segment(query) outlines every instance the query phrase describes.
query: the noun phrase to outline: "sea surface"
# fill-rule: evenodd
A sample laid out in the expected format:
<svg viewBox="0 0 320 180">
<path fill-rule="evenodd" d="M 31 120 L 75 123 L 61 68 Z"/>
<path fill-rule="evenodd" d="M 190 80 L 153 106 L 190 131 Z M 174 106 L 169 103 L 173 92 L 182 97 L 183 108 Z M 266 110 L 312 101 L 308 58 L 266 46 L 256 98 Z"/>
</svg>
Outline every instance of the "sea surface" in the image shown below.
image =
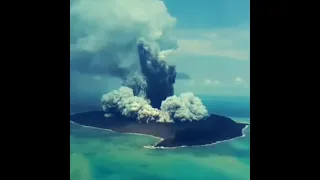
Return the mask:
<svg viewBox="0 0 320 180">
<path fill-rule="evenodd" d="M 250 180 L 250 126 L 244 132 L 246 136 L 238 139 L 220 143 L 215 145 L 202 147 L 191 147 L 171 149 L 148 149 L 143 146 L 153 144 L 159 140 L 148 136 L 117 133 L 104 130 L 83 127 L 75 124 L 70 123 L 70 179 L 73 180 Z M 250 101 L 248 97 L 224 97 L 202 96 L 201 98 L 207 107 L 209 112 L 227 116 L 236 121 L 243 122 L 250 122 Z M 79 105 L 70 105 L 70 113 L 85 111 L 87 107 Z"/>
</svg>

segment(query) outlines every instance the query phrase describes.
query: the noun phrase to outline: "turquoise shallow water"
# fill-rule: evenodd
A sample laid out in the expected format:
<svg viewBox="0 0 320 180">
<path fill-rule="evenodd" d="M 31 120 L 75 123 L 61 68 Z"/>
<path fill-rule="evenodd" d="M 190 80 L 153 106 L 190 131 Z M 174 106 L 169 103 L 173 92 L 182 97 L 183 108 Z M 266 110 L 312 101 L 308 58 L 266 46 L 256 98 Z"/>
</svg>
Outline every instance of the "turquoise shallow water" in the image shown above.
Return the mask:
<svg viewBox="0 0 320 180">
<path fill-rule="evenodd" d="M 180 148 L 174 149 L 147 149 L 143 146 L 153 144 L 159 139 L 140 135 L 123 134 L 102 130 L 83 127 L 70 123 L 70 180 L 155 180 L 230 180 L 246 180 L 250 179 L 250 127 L 245 130 L 246 137 L 205 147 Z M 241 122 L 250 122 L 250 118 L 232 118 Z"/>
</svg>

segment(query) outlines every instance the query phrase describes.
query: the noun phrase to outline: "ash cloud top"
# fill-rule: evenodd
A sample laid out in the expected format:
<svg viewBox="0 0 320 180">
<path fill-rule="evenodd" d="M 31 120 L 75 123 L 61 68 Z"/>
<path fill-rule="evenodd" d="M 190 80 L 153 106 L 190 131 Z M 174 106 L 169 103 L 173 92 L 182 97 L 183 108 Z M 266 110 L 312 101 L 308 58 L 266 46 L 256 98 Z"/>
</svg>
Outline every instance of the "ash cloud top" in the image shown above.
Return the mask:
<svg viewBox="0 0 320 180">
<path fill-rule="evenodd" d="M 177 42 L 170 37 L 170 31 L 176 23 L 176 19 L 169 14 L 166 7 L 162 1 L 156 0 L 90 0 L 75 0 L 71 2 L 70 11 L 70 31 L 71 37 L 70 41 L 71 67 L 72 68 L 85 73 L 104 73 L 124 79 L 133 69 L 137 70 L 139 68 L 138 63 L 139 63 L 136 44 L 139 39 L 143 39 L 153 47 L 158 49 L 163 52 L 159 55 L 163 57 L 172 49 L 177 48 Z"/>
</svg>

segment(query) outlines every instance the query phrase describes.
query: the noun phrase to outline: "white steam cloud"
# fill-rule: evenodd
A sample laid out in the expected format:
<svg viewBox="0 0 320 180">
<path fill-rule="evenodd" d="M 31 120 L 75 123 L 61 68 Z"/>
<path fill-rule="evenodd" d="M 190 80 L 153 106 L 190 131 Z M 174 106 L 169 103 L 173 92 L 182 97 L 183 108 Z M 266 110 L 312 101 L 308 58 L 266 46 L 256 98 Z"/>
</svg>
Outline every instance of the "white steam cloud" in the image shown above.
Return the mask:
<svg viewBox="0 0 320 180">
<path fill-rule="evenodd" d="M 189 92 L 185 93 L 182 93 L 179 97 L 175 96 L 176 95 L 167 98 L 166 100 L 162 102 L 161 106 L 161 110 L 168 112 L 173 119 L 183 121 L 190 120 L 188 121 L 199 120 L 204 119 L 207 115 L 208 117 L 208 112 L 205 106 L 203 105 L 201 100 L 197 97 L 195 97 L 193 93 Z"/>
<path fill-rule="evenodd" d="M 155 121 L 160 122 L 172 122 L 167 112 L 160 111 L 160 110 L 152 107 L 148 101 L 141 97 L 135 96 L 134 97 L 133 91 L 132 89 L 124 86 L 119 88 L 119 90 L 115 90 L 107 94 L 103 95 L 101 100 L 102 104 L 103 110 L 107 112 L 107 114 L 120 113 L 125 117 L 134 118 L 141 122 L 147 122 L 155 120 Z"/>
<path fill-rule="evenodd" d="M 182 93 L 179 97 L 175 96 L 168 97 L 161 105 L 161 110 L 154 108 L 150 105 L 150 101 L 138 96 L 134 96 L 132 89 L 124 86 L 119 88 L 119 90 L 115 90 L 107 94 L 103 95 L 101 100 L 103 109 L 107 114 L 108 117 L 110 114 L 119 113 L 125 117 L 134 118 L 141 122 L 147 122 L 152 121 L 163 122 L 186 121 L 200 120 L 204 119 L 208 116 L 208 112 L 206 108 L 202 103 L 200 99 L 196 97 L 191 93 Z"/>
</svg>

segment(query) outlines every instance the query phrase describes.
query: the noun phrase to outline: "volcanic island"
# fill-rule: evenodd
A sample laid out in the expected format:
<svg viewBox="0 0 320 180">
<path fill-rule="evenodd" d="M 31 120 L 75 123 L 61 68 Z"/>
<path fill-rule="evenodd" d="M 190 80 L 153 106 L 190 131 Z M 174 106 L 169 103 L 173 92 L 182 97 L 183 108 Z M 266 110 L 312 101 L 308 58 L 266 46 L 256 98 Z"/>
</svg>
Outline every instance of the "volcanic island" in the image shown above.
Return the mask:
<svg viewBox="0 0 320 180">
<path fill-rule="evenodd" d="M 193 146 L 208 145 L 223 141 L 229 140 L 244 136 L 243 131 L 249 124 L 245 123 L 238 123 L 227 117 L 211 114 L 205 120 L 193 121 L 179 121 L 172 123 L 162 123 L 154 121 L 151 121 L 147 123 L 143 123 L 139 122 L 134 119 L 125 117 L 120 115 L 116 116 L 105 117 L 105 111 L 91 111 L 87 112 L 74 114 L 70 116 L 70 120 L 74 123 L 81 125 L 98 128 L 111 130 L 116 132 L 125 133 L 134 133 L 154 136 L 161 139 L 161 141 L 149 147 L 160 148 L 168 148 L 188 146 Z"/>
</svg>

